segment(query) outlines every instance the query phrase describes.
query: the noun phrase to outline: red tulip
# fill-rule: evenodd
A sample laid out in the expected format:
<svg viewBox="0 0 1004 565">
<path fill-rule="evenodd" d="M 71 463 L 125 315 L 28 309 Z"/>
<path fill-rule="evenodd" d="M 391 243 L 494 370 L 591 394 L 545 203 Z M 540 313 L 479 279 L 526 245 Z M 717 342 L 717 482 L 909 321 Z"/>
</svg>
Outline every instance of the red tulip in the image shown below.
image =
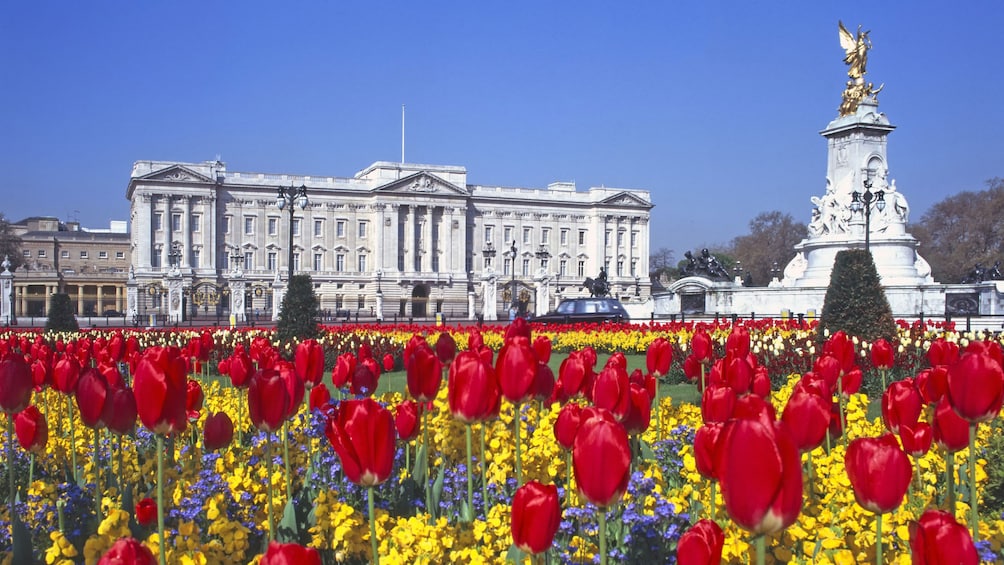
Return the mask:
<svg viewBox="0 0 1004 565">
<path fill-rule="evenodd" d="M 724 383 L 731 387 L 737 395 L 741 396 L 747 394 L 751 391 L 754 374 L 754 365 L 751 363 L 748 355 L 737 356 L 728 353 L 723 362 L 724 376 Z"/>
<path fill-rule="evenodd" d="M 218 412 L 207 417 L 204 427 L 204 445 L 207 450 L 212 451 L 226 447 L 233 441 L 234 427 L 232 420 L 226 412 Z"/>
<path fill-rule="evenodd" d="M 583 411 L 580 427 L 573 444 L 573 466 L 579 490 L 586 499 L 603 509 L 617 502 L 627 489 L 631 458 L 627 434 L 622 425 L 615 421 L 608 411 L 594 408 L 588 408 Z"/>
<path fill-rule="evenodd" d="M 718 470 L 716 466 L 718 459 L 717 453 L 720 446 L 721 433 L 725 425 L 717 422 L 709 422 L 700 427 L 695 433 L 694 442 L 694 453 L 697 471 L 704 477 L 718 481 Z"/>
<path fill-rule="evenodd" d="M 126 343 L 121 332 L 116 332 L 108 342 L 107 350 L 112 360 L 117 363 L 121 361 L 125 352 Z"/>
<path fill-rule="evenodd" d="M 453 361 L 457 354 L 457 345 L 452 335 L 448 332 L 444 331 L 439 334 L 436 340 L 435 347 L 435 351 L 438 358 L 443 365 L 448 367 Z"/>
<path fill-rule="evenodd" d="M 248 399 L 249 415 L 252 422 L 258 429 L 268 432 L 275 431 L 281 427 L 286 417 L 289 400 L 288 391 L 278 371 L 274 369 L 263 369 L 258 371 L 252 376 L 248 390 Z"/>
<path fill-rule="evenodd" d="M 323 412 L 327 412 L 331 407 L 330 403 L 331 399 L 330 392 L 326 386 L 316 386 L 311 391 L 309 397 L 309 402 L 308 406 L 310 411 L 312 412 L 316 410 Z"/>
<path fill-rule="evenodd" d="M 470 423 L 492 419 L 499 414 L 501 396 L 495 373 L 490 364 L 474 351 L 466 351 L 458 354 L 449 369 L 448 390 L 448 403 L 451 414 L 457 419 L 465 423 Z"/>
<path fill-rule="evenodd" d="M 168 436 L 186 429 L 187 421 L 185 408 L 187 389 L 187 379 L 184 360 L 176 347 L 150 347 L 145 351 L 136 368 L 133 390 L 140 419 L 145 426 L 155 433 Z"/>
<path fill-rule="evenodd" d="M 758 366 L 754 370 L 754 374 L 751 389 L 752 393 L 764 399 L 769 398 L 771 393 L 771 381 L 766 367 Z"/>
<path fill-rule="evenodd" d="M 40 454 L 44 453 L 48 440 L 48 428 L 46 420 L 36 406 L 31 405 L 16 415 L 14 420 L 15 428 L 15 432 L 19 443 L 24 450 L 34 452 Z"/>
<path fill-rule="evenodd" d="M 429 402 L 436 398 L 442 379 L 442 364 L 432 349 L 424 341 L 419 345 L 413 348 L 410 354 L 406 354 L 406 369 L 407 383 L 409 394 L 419 402 Z"/>
<path fill-rule="evenodd" d="M 677 563 L 691 565 L 720 565 L 725 538 L 722 529 L 716 522 L 706 519 L 702 519 L 696 523 L 680 537 L 677 549 Z"/>
<path fill-rule="evenodd" d="M 411 400 L 407 400 L 398 404 L 395 419 L 395 425 L 399 440 L 407 442 L 415 438 L 420 430 L 419 423 L 419 408 L 416 402 Z"/>
<path fill-rule="evenodd" d="M 792 394 L 787 403 L 782 414 L 782 420 L 786 423 L 797 448 L 801 452 L 811 451 L 823 443 L 829 428 L 832 403 L 832 398 L 813 393 L 806 389 L 796 389 Z"/>
<path fill-rule="evenodd" d="M 592 398 L 596 407 L 608 410 L 616 420 L 623 421 L 628 415 L 631 405 L 629 379 L 625 370 L 621 368 L 608 366 L 603 369 L 596 378 L 593 387 Z"/>
<path fill-rule="evenodd" d="M 149 549 L 136 539 L 129 537 L 118 539 L 101 558 L 96 565 L 157 565 L 157 560 Z"/>
<path fill-rule="evenodd" d="M 547 364 L 549 363 L 552 351 L 552 343 L 549 337 L 541 335 L 535 338 L 532 344 L 538 363 L 543 364 Z"/>
<path fill-rule="evenodd" d="M 547 551 L 551 546 L 561 521 L 561 509 L 557 489 L 554 484 L 544 485 L 533 479 L 517 489 L 514 495 L 511 508 L 511 531 L 514 543 L 520 550 L 534 555 Z"/>
<path fill-rule="evenodd" d="M 120 435 L 130 434 L 134 429 L 137 417 L 137 407 L 133 390 L 129 388 L 117 388 L 110 391 L 106 403 L 108 408 L 104 414 L 104 422 L 110 431 Z"/>
<path fill-rule="evenodd" d="M 888 370 L 892 368 L 895 364 L 894 351 L 892 345 L 883 338 L 880 338 L 871 345 L 871 359 L 873 364 L 876 368 Z"/>
<path fill-rule="evenodd" d="M 702 365 L 698 358 L 693 355 L 689 355 L 684 359 L 683 368 L 684 373 L 689 381 L 695 381 L 701 376 L 701 367 Z"/>
<path fill-rule="evenodd" d="M 938 565 L 942 564 L 963 565 L 975 565 L 979 563 L 979 558 L 968 528 L 957 522 L 951 513 L 935 509 L 931 509 L 924 512 L 918 521 L 910 523 L 910 545 L 913 565 Z"/>
<path fill-rule="evenodd" d="M 271 541 L 268 546 L 267 550 L 260 560 L 259 565 L 321 565 L 320 555 L 315 549 L 298 545 L 294 543 L 282 543 L 275 541 Z"/>
<path fill-rule="evenodd" d="M 887 513 L 898 507 L 902 502 L 912 478 L 912 468 L 909 458 L 901 448 L 893 434 L 886 434 L 877 438 L 859 438 L 850 442 L 845 455 L 845 467 L 858 504 L 867 510 L 877 513 Z"/>
<path fill-rule="evenodd" d="M 533 398 L 542 401 L 546 401 L 553 395 L 555 388 L 555 380 L 553 372 L 548 365 L 542 363 L 538 363 L 533 388 Z"/>
<path fill-rule="evenodd" d="M 247 387 L 254 370 L 251 357 L 244 351 L 243 347 L 237 347 L 229 360 L 229 375 L 233 386 L 239 388 L 243 388 Z"/>
<path fill-rule="evenodd" d="M 322 346 L 314 339 L 309 339 L 299 343 L 295 351 L 294 358 L 294 364 L 296 373 L 299 378 L 307 388 L 312 388 L 321 382 L 324 374 L 324 351 Z"/>
<path fill-rule="evenodd" d="M 157 518 L 157 504 L 155 500 L 151 498 L 143 498 L 135 505 L 135 517 L 136 521 L 140 526 L 147 527 L 156 522 Z"/>
<path fill-rule="evenodd" d="M 516 336 L 507 341 L 500 351 L 496 363 L 495 370 L 503 397 L 515 404 L 519 404 L 528 400 L 532 394 L 536 375 L 537 363 L 536 356 L 527 338 L 520 336 Z"/>
<path fill-rule="evenodd" d="M 770 407 L 759 396 L 751 395 L 742 398 L 737 404 L 735 412 L 736 417 L 725 424 L 717 451 L 715 466 L 721 483 L 727 511 L 736 524 L 755 534 L 773 534 L 791 525 L 800 513 L 802 501 L 802 468 L 798 450 L 786 424 L 773 419 Z"/>
<path fill-rule="evenodd" d="M 383 370 L 388 373 L 394 369 L 395 365 L 394 357 L 389 352 L 383 356 L 382 362 Z"/>
<path fill-rule="evenodd" d="M 329 420 L 325 430 L 326 435 L 340 459 L 346 478 L 357 484 L 367 487 L 375 486 L 385 481 L 391 475 L 395 450 L 395 429 L 394 418 L 391 412 L 369 397 L 359 400 L 348 400 L 341 403 L 336 417 Z"/>
<path fill-rule="evenodd" d="M 356 365 L 351 375 L 350 386 L 350 392 L 355 395 L 369 396 L 377 389 L 379 375 L 373 371 L 373 364 L 363 362 Z"/>
<path fill-rule="evenodd" d="M 335 365 L 332 370 L 332 381 L 335 388 L 340 389 L 344 387 L 349 381 L 355 371 L 357 361 L 355 356 L 350 353 L 344 353 L 336 359 Z"/>
<path fill-rule="evenodd" d="M 990 421 L 998 415 L 1004 402 L 1004 372 L 998 362 L 988 353 L 966 351 L 956 362 L 949 366 L 948 377 L 948 396 L 954 410 L 964 419 L 971 423 L 978 423 Z"/>
<path fill-rule="evenodd" d="M 187 381 L 186 400 L 186 412 L 189 419 L 193 421 L 198 420 L 202 408 L 204 403 L 204 394 L 200 383 L 196 380 L 192 379 Z"/>
<path fill-rule="evenodd" d="M 743 327 L 734 327 L 727 339 L 725 349 L 726 355 L 731 355 L 735 357 L 746 357 L 750 352 L 750 338 L 748 330 Z"/>
<path fill-rule="evenodd" d="M 702 395 L 701 408 L 702 418 L 705 423 L 712 422 L 725 422 L 731 417 L 736 399 L 736 395 L 732 388 L 726 385 L 716 385 L 707 387 Z"/>
<path fill-rule="evenodd" d="M 846 333 L 841 330 L 832 335 L 824 344 L 823 349 L 823 353 L 832 355 L 840 364 L 841 371 L 846 373 L 852 371 L 856 366 L 856 355 L 853 341 Z"/>
<path fill-rule="evenodd" d="M 303 401 L 305 394 L 305 384 L 296 373 L 293 365 L 285 361 L 279 361 L 273 367 L 279 371 L 279 376 L 286 388 L 287 396 L 287 400 L 286 411 L 284 419 L 289 419 L 296 415 Z"/>
<path fill-rule="evenodd" d="M 713 345 L 710 336 L 702 330 L 698 330 L 692 336 L 690 344 L 692 354 L 697 362 L 702 363 L 706 363 L 711 361 L 713 357 Z"/>
<path fill-rule="evenodd" d="M 957 414 L 952 408 L 946 395 L 936 404 L 934 418 L 931 422 L 934 440 L 938 445 L 951 452 L 955 452 L 967 448 L 969 440 L 969 423 Z"/>
<path fill-rule="evenodd" d="M 116 364 L 107 359 L 107 355 L 102 354 L 102 360 L 98 364 L 97 368 L 105 378 L 110 389 L 120 388 L 125 386 L 120 372 Z"/>
<path fill-rule="evenodd" d="M 32 370 L 21 355 L 10 354 L 0 362 L 0 410 L 10 415 L 20 412 L 26 408 L 30 403 L 33 386 Z"/>
<path fill-rule="evenodd" d="M 863 375 L 860 369 L 856 367 L 851 370 L 843 372 L 840 377 L 840 384 L 839 389 L 842 395 L 846 398 L 853 394 L 856 394 L 860 389 L 862 383 Z"/>
<path fill-rule="evenodd" d="M 959 352 L 959 347 L 957 343 L 947 341 L 943 338 L 939 338 L 931 343 L 927 353 L 928 360 L 932 367 L 952 365 L 957 359 Z"/>
<path fill-rule="evenodd" d="M 531 329 L 525 318 L 519 317 L 507 326 L 504 338 L 504 342 L 508 342 L 513 338 L 518 336 L 526 338 L 527 342 L 529 343 L 531 339 Z"/>
<path fill-rule="evenodd" d="M 651 420 L 651 407 L 653 398 L 644 388 L 636 383 L 631 383 L 629 387 L 629 408 L 628 413 L 623 422 L 626 432 L 631 435 L 637 435 L 645 432 L 649 427 Z"/>
<path fill-rule="evenodd" d="M 592 367 L 587 365 L 585 356 L 578 351 L 573 351 L 569 355 L 559 366 L 559 375 L 557 385 L 562 391 L 563 396 L 570 398 L 580 394 L 584 394 L 584 388 L 587 383 L 591 384 L 590 374 L 592 373 Z M 589 389 L 591 395 L 591 385 Z"/>
<path fill-rule="evenodd" d="M 81 419 L 86 426 L 97 429 L 105 427 L 103 417 L 107 412 L 110 417 L 110 412 L 106 406 L 106 401 L 109 395 L 109 388 L 104 376 L 95 368 L 87 368 L 82 374 L 77 385 L 75 396 Z"/>
<path fill-rule="evenodd" d="M 646 353 L 646 365 L 649 373 L 658 378 L 667 374 L 673 359 L 673 352 L 672 345 L 664 337 L 657 337 L 649 346 Z"/>
<path fill-rule="evenodd" d="M 899 432 L 904 451 L 909 455 L 914 457 L 918 457 L 922 456 L 928 452 L 932 444 L 933 434 L 932 428 L 927 422 L 917 422 L 916 424 L 910 425 L 904 423 L 900 425 Z"/>
<path fill-rule="evenodd" d="M 901 425 L 915 425 L 922 411 L 922 399 L 914 384 L 913 379 L 905 379 L 891 383 L 883 393 L 881 406 L 882 410 L 883 421 L 887 429 L 895 434 L 899 434 Z"/>
<path fill-rule="evenodd" d="M 571 450 L 573 446 L 575 437 L 580 426 L 582 410 L 580 406 L 574 403 L 570 403 L 563 406 L 560 410 L 553 427 L 554 434 L 556 440 L 563 449 Z"/>
</svg>

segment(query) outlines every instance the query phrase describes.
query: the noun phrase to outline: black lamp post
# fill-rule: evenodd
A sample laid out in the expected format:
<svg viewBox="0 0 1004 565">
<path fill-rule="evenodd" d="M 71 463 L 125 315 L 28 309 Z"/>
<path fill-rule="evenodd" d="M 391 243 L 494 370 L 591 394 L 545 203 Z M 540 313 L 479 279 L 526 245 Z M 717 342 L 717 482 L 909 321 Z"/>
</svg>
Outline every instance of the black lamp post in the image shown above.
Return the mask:
<svg viewBox="0 0 1004 565">
<path fill-rule="evenodd" d="M 778 263 L 775 260 L 772 264 L 770 271 L 771 275 L 772 275 L 772 279 L 779 279 L 780 271 Z"/>
<path fill-rule="evenodd" d="M 376 278 L 378 287 L 376 291 L 378 295 L 382 295 L 381 281 L 383 273 L 382 270 L 377 270 L 376 273 Z"/>
<path fill-rule="evenodd" d="M 634 278 L 636 285 L 635 292 L 636 290 L 635 295 L 636 297 L 640 296 L 640 276 L 636 273 Z"/>
<path fill-rule="evenodd" d="M 295 209 L 297 205 L 301 210 L 306 208 L 309 202 L 305 185 L 301 185 L 298 189 L 291 184 L 289 187 L 278 187 L 278 192 L 276 200 L 277 207 L 281 210 L 288 209 L 289 213 L 288 261 L 288 280 L 292 280 L 293 272 L 293 224 Z"/>
<path fill-rule="evenodd" d="M 863 194 L 857 191 L 852 192 L 851 208 L 855 211 L 864 211 L 865 221 L 865 250 L 870 252 L 870 216 L 873 203 L 880 212 L 885 208 L 884 191 L 871 192 L 872 183 L 871 179 L 865 179 L 863 183 L 866 191 Z"/>
<path fill-rule="evenodd" d="M 516 300 L 516 285 L 515 281 L 516 265 L 517 252 L 516 241 L 514 238 L 510 250 L 512 271 L 510 303 L 510 308 L 515 308 Z"/>
</svg>

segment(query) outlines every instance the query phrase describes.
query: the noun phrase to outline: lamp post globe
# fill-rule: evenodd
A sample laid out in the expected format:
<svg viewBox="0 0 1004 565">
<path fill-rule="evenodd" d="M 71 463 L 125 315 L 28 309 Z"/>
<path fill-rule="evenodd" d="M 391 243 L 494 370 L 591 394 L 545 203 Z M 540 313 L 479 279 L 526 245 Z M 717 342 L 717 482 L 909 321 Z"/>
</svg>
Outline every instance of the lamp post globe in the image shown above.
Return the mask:
<svg viewBox="0 0 1004 565">
<path fill-rule="evenodd" d="M 289 187 L 278 187 L 278 191 L 276 199 L 276 205 L 281 210 L 288 210 L 289 215 L 287 265 L 288 265 L 288 280 L 292 278 L 294 270 L 293 265 L 293 226 L 295 210 L 297 206 L 302 210 L 306 208 L 309 203 L 306 186 L 302 184 L 298 189 L 291 184 Z"/>
</svg>

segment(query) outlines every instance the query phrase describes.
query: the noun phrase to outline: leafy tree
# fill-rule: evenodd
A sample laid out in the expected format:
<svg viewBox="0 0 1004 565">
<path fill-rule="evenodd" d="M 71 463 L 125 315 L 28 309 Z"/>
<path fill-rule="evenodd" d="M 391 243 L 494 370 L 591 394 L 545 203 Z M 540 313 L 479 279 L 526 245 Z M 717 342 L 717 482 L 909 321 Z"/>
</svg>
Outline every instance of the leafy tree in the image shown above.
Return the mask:
<svg viewBox="0 0 1004 565">
<path fill-rule="evenodd" d="M 290 340 L 295 338 L 300 340 L 312 338 L 318 336 L 319 301 L 314 292 L 312 280 L 309 275 L 294 275 L 291 279 L 286 293 L 282 302 L 277 325 L 277 338 L 281 340 Z"/>
<path fill-rule="evenodd" d="M 73 312 L 73 307 L 69 295 L 64 293 L 56 293 L 51 296 L 47 321 L 45 327 L 46 331 L 77 331 L 79 327 Z"/>
<path fill-rule="evenodd" d="M 949 197 L 932 206 L 921 218 L 919 223 L 909 225 L 909 232 L 920 241 L 919 252 L 930 263 L 935 280 L 945 283 L 959 283 L 979 263 L 988 268 L 999 260 L 1004 261 L 1004 255 L 1001 251 L 1004 246 L 1004 179 L 994 178 L 986 181 L 987 189 L 977 192 L 965 191 Z"/>
<path fill-rule="evenodd" d="M 889 303 L 882 287 L 871 253 L 862 249 L 848 249 L 837 253 L 826 293 L 818 330 L 819 339 L 823 340 L 827 330 L 830 335 L 841 330 L 850 335 L 871 341 L 881 338 L 892 340 L 896 334 L 896 327 Z"/>
<path fill-rule="evenodd" d="M 13 227 L 3 213 L 0 213 L 0 262 L 6 255 L 11 265 L 9 270 L 15 271 L 24 264 L 22 252 L 22 241 L 20 237 L 14 233 Z"/>
<path fill-rule="evenodd" d="M 754 286 L 766 286 L 772 278 L 771 270 L 775 265 L 782 270 L 795 255 L 794 246 L 807 237 L 807 225 L 795 221 L 790 214 L 777 211 L 761 212 L 749 222 L 750 233 L 733 239 L 727 253 L 740 261 L 745 272 L 751 274 Z"/>
</svg>

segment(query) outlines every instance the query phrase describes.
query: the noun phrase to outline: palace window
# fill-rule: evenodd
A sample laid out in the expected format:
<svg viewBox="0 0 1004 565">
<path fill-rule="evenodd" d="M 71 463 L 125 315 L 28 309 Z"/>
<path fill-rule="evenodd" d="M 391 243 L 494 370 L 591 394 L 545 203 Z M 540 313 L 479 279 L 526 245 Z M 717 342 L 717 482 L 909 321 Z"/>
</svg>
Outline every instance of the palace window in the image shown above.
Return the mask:
<svg viewBox="0 0 1004 565">
<path fill-rule="evenodd" d="M 513 226 L 504 226 L 504 235 L 503 239 L 506 244 L 513 240 Z"/>
<path fill-rule="evenodd" d="M 335 261 L 335 271 L 340 272 L 344 272 L 345 268 L 345 255 L 341 253 L 336 254 Z"/>
<path fill-rule="evenodd" d="M 523 259 L 522 270 L 522 275 L 527 277 L 530 273 L 530 259 Z"/>
<path fill-rule="evenodd" d="M 604 245 L 609 247 L 610 243 L 611 235 L 611 230 L 605 230 L 604 235 Z"/>
<path fill-rule="evenodd" d="M 98 254 L 98 258 L 107 260 L 108 259 L 108 255 L 107 251 L 99 251 Z"/>
<path fill-rule="evenodd" d="M 244 231 L 245 235 L 254 235 L 254 217 L 249 216 L 244 218 Z"/>
<path fill-rule="evenodd" d="M 115 258 L 118 259 L 124 259 L 124 252 L 122 251 L 117 251 L 116 254 Z"/>
<path fill-rule="evenodd" d="M 545 245 L 549 244 L 550 230 L 549 228 L 543 228 L 541 232 L 541 244 Z"/>
<path fill-rule="evenodd" d="M 567 276 L 567 260 L 562 259 L 559 264 L 559 275 L 562 276 Z"/>
<path fill-rule="evenodd" d="M 578 245 L 583 247 L 586 243 L 586 230 L 579 230 L 578 235 Z"/>
<path fill-rule="evenodd" d="M 585 276 L 585 262 L 584 260 L 580 260 L 578 261 L 577 272 L 577 276 L 581 277 Z"/>
<path fill-rule="evenodd" d="M 638 231 L 632 231 L 631 234 L 631 247 L 636 249 L 637 245 L 638 235 Z"/>
<path fill-rule="evenodd" d="M 196 268 L 200 267 L 200 249 L 192 249 L 192 268 Z"/>
<path fill-rule="evenodd" d="M 275 271 L 277 267 L 277 256 L 276 252 L 269 252 L 267 255 L 267 267 L 269 271 Z"/>
<path fill-rule="evenodd" d="M 231 224 L 232 216 L 223 216 L 223 233 L 228 234 L 231 232 Z"/>
<path fill-rule="evenodd" d="M 569 230 L 567 229 L 561 229 L 560 232 L 560 245 L 565 246 L 569 245 L 568 244 L 568 234 Z"/>
<path fill-rule="evenodd" d="M 358 224 L 358 238 L 367 238 L 367 226 L 368 222 L 364 221 L 360 221 Z"/>
<path fill-rule="evenodd" d="M 80 256 L 79 254 L 80 259 L 87 259 L 88 257 L 88 251 L 80 251 Z"/>
<path fill-rule="evenodd" d="M 254 264 L 253 259 L 253 252 L 248 251 L 244 253 L 244 270 L 252 270 Z"/>
<path fill-rule="evenodd" d="M 617 276 L 623 276 L 623 272 L 624 262 L 622 261 L 617 261 L 617 273 L 616 271 Z"/>
<path fill-rule="evenodd" d="M 367 255 L 358 255 L 358 272 L 363 273 L 367 271 Z"/>
<path fill-rule="evenodd" d="M 523 245 L 530 245 L 532 241 L 532 228 L 527 227 L 523 229 Z"/>
<path fill-rule="evenodd" d="M 171 217 L 171 226 L 173 232 L 180 232 L 182 229 L 181 225 L 182 215 L 179 213 L 173 213 Z"/>
<path fill-rule="evenodd" d="M 300 237 L 300 230 L 301 220 L 298 218 L 294 218 L 292 221 L 292 232 L 295 237 Z"/>
<path fill-rule="evenodd" d="M 345 237 L 346 233 L 346 220 L 340 220 L 342 219 L 336 221 L 336 236 L 340 238 Z"/>
<path fill-rule="evenodd" d="M 321 237 L 323 234 L 323 220 L 319 219 L 314 219 L 314 237 Z"/>
<path fill-rule="evenodd" d="M 617 243 L 618 247 L 623 247 L 624 243 L 624 238 L 625 232 L 623 231 L 618 231 L 617 238 Z"/>
<path fill-rule="evenodd" d="M 299 254 L 298 252 L 293 254 L 293 270 L 295 271 L 299 271 L 301 270 L 300 263 L 301 265 L 300 258 L 300 252 Z"/>
<path fill-rule="evenodd" d="M 70 255 L 69 251 L 67 250 L 62 250 L 60 253 L 60 257 L 63 259 L 69 259 Z"/>
<path fill-rule="evenodd" d="M 487 224 L 484 228 L 484 242 L 491 242 L 493 238 L 493 226 Z"/>
<path fill-rule="evenodd" d="M 322 254 L 316 252 L 313 256 L 313 271 L 322 271 Z"/>
<path fill-rule="evenodd" d="M 47 254 L 46 250 L 42 249 L 40 250 L 38 250 L 37 255 L 39 258 L 44 258 L 48 255 Z"/>
<path fill-rule="evenodd" d="M 201 232 L 201 216 L 197 214 L 193 214 L 191 217 L 191 232 Z"/>
<path fill-rule="evenodd" d="M 278 218 L 274 217 L 269 217 L 267 220 L 267 234 L 270 236 L 276 236 L 278 231 Z"/>
</svg>

